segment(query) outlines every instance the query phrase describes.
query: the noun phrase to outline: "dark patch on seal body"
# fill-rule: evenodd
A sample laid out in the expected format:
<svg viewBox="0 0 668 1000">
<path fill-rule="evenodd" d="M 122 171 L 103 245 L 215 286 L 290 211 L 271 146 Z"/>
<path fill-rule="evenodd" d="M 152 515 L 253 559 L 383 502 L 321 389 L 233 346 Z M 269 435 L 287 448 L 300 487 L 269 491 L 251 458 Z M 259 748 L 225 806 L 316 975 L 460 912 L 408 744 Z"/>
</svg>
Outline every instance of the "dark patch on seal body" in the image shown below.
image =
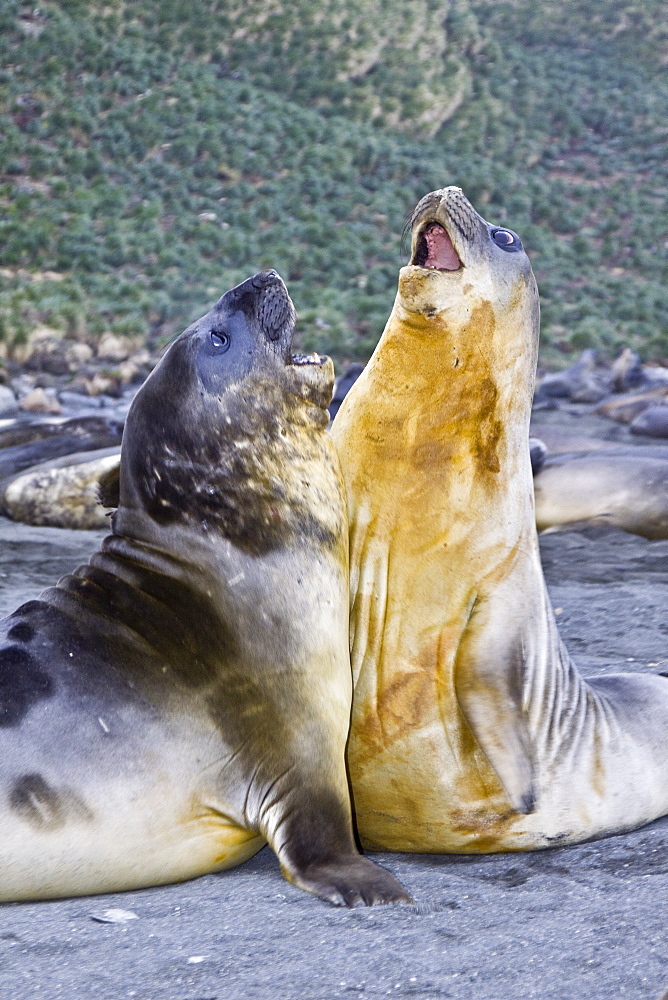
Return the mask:
<svg viewBox="0 0 668 1000">
<path fill-rule="evenodd" d="M 51 698 L 77 707 L 90 718 L 134 704 L 164 703 L 166 692 L 195 691 L 211 685 L 239 651 L 233 624 L 228 624 L 205 591 L 191 588 L 168 559 L 150 559 L 143 546 L 110 535 L 90 562 L 61 579 L 56 586 L 44 592 L 42 600 L 28 602 L 0 625 L 0 633 L 6 636 L 4 648 L 0 645 L 0 729 L 20 725 L 37 705 Z"/>
<path fill-rule="evenodd" d="M 31 641 L 34 637 L 34 628 L 26 622 L 20 622 L 10 628 L 7 638 L 13 641 L 27 643 Z"/>
<path fill-rule="evenodd" d="M 39 831 L 50 832 L 62 828 L 68 820 L 89 821 L 93 818 L 91 811 L 81 799 L 68 790 L 63 793 L 56 792 L 39 773 L 31 773 L 23 776 L 14 783 L 9 796 L 9 805 L 20 818 Z"/>
<path fill-rule="evenodd" d="M 65 825 L 58 795 L 39 774 L 27 774 L 15 782 L 9 797 L 10 805 L 21 817 L 38 829 L 53 830 Z"/>
<path fill-rule="evenodd" d="M 0 727 L 10 727 L 18 725 L 32 707 L 38 702 L 51 696 L 54 689 L 53 681 L 34 659 L 28 651 L 21 647 L 13 645 L 0 650 Z"/>
<path fill-rule="evenodd" d="M 492 378 L 488 377 L 481 380 L 478 403 L 480 418 L 477 438 L 475 444 L 477 458 L 482 471 L 497 473 L 501 470 L 497 450 L 503 431 L 503 424 L 496 414 L 496 409 L 498 397 L 498 389 Z"/>
</svg>

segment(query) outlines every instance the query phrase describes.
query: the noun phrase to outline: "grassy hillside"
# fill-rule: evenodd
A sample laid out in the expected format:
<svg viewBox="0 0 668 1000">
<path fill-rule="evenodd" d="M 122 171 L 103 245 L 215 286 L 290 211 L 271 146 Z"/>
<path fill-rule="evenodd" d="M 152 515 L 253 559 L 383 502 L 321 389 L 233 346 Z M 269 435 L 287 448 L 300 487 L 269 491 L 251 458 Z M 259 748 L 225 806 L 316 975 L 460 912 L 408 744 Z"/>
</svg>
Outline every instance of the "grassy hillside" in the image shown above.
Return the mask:
<svg viewBox="0 0 668 1000">
<path fill-rule="evenodd" d="M 575 41 L 563 27 L 565 3 L 423 0 L 407 5 L 400 0 L 298 0 L 290 5 L 226 0 L 63 1 L 43 4 L 38 14 L 9 0 L 0 11 L 0 340 L 11 348 L 38 323 L 64 330 L 69 337 L 96 338 L 106 329 L 159 340 L 179 330 L 236 280 L 269 265 L 285 276 L 300 314 L 301 344 L 329 351 L 338 359 L 367 357 L 383 327 L 395 291 L 403 221 L 420 195 L 446 183 L 459 183 L 485 216 L 520 230 L 532 256 L 543 296 L 545 359 L 594 343 L 609 351 L 629 342 L 647 357 L 668 358 L 665 201 L 668 88 L 659 55 L 660 17 L 649 27 L 631 16 L 656 0 L 612 4 L 627 27 L 588 22 L 587 13 L 601 9 L 593 0 L 571 0 L 582 25 Z"/>
<path fill-rule="evenodd" d="M 606 0 L 605 5 L 587 0 L 538 4 L 525 0 L 509 3 L 478 0 L 472 5 L 503 56 L 488 76 L 489 97 L 481 102 L 488 110 L 481 132 L 494 132 L 493 150 L 513 166 L 514 179 L 524 170 L 513 201 L 504 204 L 527 239 L 542 293 L 544 346 L 569 347 L 597 346 L 612 351 L 626 341 L 647 357 L 668 357 L 668 217 L 665 209 L 668 172 L 668 85 L 662 63 L 668 26 L 662 0 Z M 481 159 L 486 152 L 479 141 L 474 150 Z M 501 205 L 500 192 L 494 191 L 491 200 Z"/>
<path fill-rule="evenodd" d="M 470 72 L 466 56 L 482 42 L 466 0 L 411 0 L 411 4 L 394 0 L 266 0 L 262 3 L 241 0 L 170 0 L 160 4 L 126 4 L 117 8 L 127 18 L 136 18 L 164 49 L 183 51 L 216 64 L 221 75 L 230 75 L 287 98 L 316 108 L 323 113 L 342 113 L 358 122 L 368 122 L 425 136 L 434 134 L 470 92 Z"/>
<path fill-rule="evenodd" d="M 611 58 L 631 58 L 633 62 L 647 61 L 656 67 L 668 66 L 668 21 L 664 0 L 555 0 L 483 0 L 473 0 L 475 10 L 488 28 L 492 28 L 502 38 L 518 41 L 527 46 L 566 48 L 585 50 L 603 46 Z"/>
</svg>

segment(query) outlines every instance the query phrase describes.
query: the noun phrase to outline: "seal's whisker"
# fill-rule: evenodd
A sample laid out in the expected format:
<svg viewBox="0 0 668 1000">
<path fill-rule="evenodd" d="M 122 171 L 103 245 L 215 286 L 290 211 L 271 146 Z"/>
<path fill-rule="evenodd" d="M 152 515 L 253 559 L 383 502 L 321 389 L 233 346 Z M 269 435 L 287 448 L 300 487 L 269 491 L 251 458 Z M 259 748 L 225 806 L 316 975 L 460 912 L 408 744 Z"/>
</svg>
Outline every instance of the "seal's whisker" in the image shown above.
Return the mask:
<svg viewBox="0 0 668 1000">
<path fill-rule="evenodd" d="M 414 212 L 412 212 L 407 216 L 402 230 L 400 244 L 400 250 L 399 254 L 402 265 L 406 264 L 410 260 L 411 252 L 411 243 L 412 229 L 414 221 Z M 408 253 L 406 250 L 406 242 L 408 239 Z"/>
</svg>

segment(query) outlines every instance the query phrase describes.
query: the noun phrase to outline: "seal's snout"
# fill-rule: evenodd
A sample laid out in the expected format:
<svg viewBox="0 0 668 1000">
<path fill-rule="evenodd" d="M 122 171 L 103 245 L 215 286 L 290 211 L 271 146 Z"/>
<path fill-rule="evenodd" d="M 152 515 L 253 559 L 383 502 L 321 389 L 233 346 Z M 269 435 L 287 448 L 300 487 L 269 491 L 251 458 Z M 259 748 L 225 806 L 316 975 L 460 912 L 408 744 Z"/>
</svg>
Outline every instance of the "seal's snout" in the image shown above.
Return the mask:
<svg viewBox="0 0 668 1000">
<path fill-rule="evenodd" d="M 282 290 L 284 297 L 289 300 L 287 289 L 279 274 L 275 270 L 271 269 L 256 274 L 233 288 L 222 297 L 221 304 L 243 308 L 253 303 L 259 294 L 276 289 Z"/>
<path fill-rule="evenodd" d="M 271 284 L 279 284 L 285 287 L 278 273 L 273 269 L 270 269 L 260 272 L 253 276 L 250 280 L 254 288 L 258 289 L 262 289 Z"/>
<path fill-rule="evenodd" d="M 409 223 L 412 234 L 412 248 L 411 265 L 431 270 L 446 271 L 456 271 L 465 266 L 468 251 L 471 244 L 486 226 L 460 188 L 452 186 L 428 193 L 416 206 Z"/>
<path fill-rule="evenodd" d="M 259 300 L 257 304 L 257 317 L 263 332 L 269 341 L 276 342 L 283 339 L 286 343 L 286 349 L 289 350 L 296 317 L 286 286 L 275 271 L 268 273 L 274 276 L 272 281 L 266 274 L 255 276 L 265 279 L 259 290 Z"/>
<path fill-rule="evenodd" d="M 286 356 L 289 352 L 296 315 L 286 287 L 279 274 L 275 270 L 271 269 L 257 273 L 224 294 L 218 305 L 225 310 L 243 312 L 254 326 L 257 333 L 267 341 L 277 345 Z"/>
</svg>

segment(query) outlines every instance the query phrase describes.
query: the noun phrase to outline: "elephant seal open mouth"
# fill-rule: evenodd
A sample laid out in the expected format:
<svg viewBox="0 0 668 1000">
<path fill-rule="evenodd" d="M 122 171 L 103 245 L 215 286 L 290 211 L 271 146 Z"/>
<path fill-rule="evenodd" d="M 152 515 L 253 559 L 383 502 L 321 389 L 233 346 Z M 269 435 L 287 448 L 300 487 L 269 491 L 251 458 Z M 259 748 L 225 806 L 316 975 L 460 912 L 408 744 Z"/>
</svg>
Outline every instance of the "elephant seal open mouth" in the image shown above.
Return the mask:
<svg viewBox="0 0 668 1000">
<path fill-rule="evenodd" d="M 401 270 L 395 306 L 373 357 L 343 403 L 332 428 L 347 488 L 350 523 L 351 647 L 355 690 L 348 757 L 358 828 L 364 844 L 390 850 L 466 852 L 520 850 L 576 841 L 630 829 L 668 812 L 668 681 L 659 675 L 615 675 L 584 682 L 560 641 L 545 587 L 538 552 L 528 438 L 539 325 L 538 290 L 518 234 L 483 220 L 458 188 L 448 187 L 423 197 L 412 218 L 412 262 Z"/>
</svg>

